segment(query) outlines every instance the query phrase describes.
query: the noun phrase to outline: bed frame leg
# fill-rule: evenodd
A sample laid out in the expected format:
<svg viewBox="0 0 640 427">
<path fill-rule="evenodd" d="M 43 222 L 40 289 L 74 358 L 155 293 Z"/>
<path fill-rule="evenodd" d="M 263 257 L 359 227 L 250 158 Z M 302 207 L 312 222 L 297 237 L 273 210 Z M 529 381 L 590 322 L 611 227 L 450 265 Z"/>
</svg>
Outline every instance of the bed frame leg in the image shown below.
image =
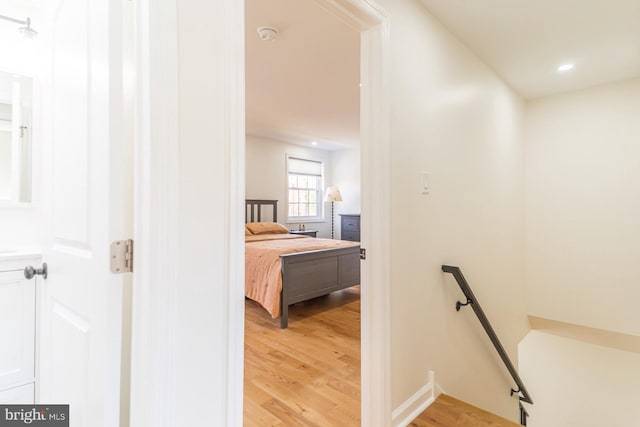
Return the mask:
<svg viewBox="0 0 640 427">
<path fill-rule="evenodd" d="M 288 326 L 288 305 L 282 304 L 281 311 L 281 317 L 280 328 L 285 330 Z"/>
<path fill-rule="evenodd" d="M 285 277 L 283 270 L 283 282 L 282 289 L 280 295 L 280 312 L 281 316 L 280 321 L 280 328 L 285 330 L 288 326 L 288 304 L 287 300 L 288 296 L 286 291 L 284 279 Z M 283 269 L 285 264 L 283 261 L 282 265 Z"/>
</svg>

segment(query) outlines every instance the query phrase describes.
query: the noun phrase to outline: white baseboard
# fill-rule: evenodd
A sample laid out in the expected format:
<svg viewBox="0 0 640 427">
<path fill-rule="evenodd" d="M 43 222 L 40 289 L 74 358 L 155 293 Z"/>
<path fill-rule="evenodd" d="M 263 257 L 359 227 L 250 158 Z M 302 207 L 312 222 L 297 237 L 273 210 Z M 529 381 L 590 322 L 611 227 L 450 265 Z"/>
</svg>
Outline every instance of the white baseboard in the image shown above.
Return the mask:
<svg viewBox="0 0 640 427">
<path fill-rule="evenodd" d="M 408 425 L 419 415 L 435 401 L 436 395 L 436 390 L 435 375 L 434 371 L 429 371 L 428 382 L 406 401 L 393 411 L 392 416 L 392 427 L 405 427 Z"/>
</svg>

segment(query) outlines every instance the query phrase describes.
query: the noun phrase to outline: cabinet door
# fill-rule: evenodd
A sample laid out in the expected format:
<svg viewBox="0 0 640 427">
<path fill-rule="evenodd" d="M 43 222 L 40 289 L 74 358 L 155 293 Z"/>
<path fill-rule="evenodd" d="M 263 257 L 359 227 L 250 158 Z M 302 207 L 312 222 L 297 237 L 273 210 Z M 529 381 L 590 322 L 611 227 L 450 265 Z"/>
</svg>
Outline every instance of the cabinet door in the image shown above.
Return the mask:
<svg viewBox="0 0 640 427">
<path fill-rule="evenodd" d="M 21 404 L 26 405 L 35 403 L 34 395 L 34 391 L 35 387 L 33 382 L 22 386 L 17 387 L 2 391 L 0 391 L 0 404 Z"/>
<path fill-rule="evenodd" d="M 22 271 L 9 271 L 0 273 L 0 339 L 2 343 L 0 354 L 0 391 L 10 386 L 34 380 L 35 333 L 35 280 L 26 280 Z"/>
</svg>

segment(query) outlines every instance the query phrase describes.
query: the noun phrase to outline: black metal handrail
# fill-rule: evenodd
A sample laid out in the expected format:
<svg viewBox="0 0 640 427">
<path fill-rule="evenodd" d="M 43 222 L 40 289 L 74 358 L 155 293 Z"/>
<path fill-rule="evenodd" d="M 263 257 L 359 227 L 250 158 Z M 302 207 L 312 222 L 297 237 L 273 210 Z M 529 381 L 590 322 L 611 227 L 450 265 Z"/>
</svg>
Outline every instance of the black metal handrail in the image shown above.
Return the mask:
<svg viewBox="0 0 640 427">
<path fill-rule="evenodd" d="M 520 413 L 520 421 L 521 425 L 526 426 L 527 426 L 527 419 L 529 416 L 529 414 L 524 407 L 520 401 L 519 405 Z"/>
<path fill-rule="evenodd" d="M 441 270 L 453 275 L 465 296 L 467 300 L 464 304 L 458 300 L 455 307 L 458 312 L 462 306 L 470 305 L 490 339 L 516 384 L 518 389 L 511 389 L 511 395 L 518 393 L 522 394 L 519 398 L 519 400 L 533 405 L 532 399 L 504 348 L 491 325 L 459 267 L 443 265 Z M 528 415 L 521 404 L 521 422 L 524 421 L 522 425 L 526 425 L 526 418 Z"/>
</svg>

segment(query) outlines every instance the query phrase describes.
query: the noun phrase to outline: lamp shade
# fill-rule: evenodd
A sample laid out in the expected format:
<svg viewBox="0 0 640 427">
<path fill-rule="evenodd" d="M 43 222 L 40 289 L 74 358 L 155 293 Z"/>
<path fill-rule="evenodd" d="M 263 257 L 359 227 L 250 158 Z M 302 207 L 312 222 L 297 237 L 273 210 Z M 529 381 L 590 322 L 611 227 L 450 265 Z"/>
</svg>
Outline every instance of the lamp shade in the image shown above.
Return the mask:
<svg viewBox="0 0 640 427">
<path fill-rule="evenodd" d="M 338 201 L 343 201 L 340 191 L 337 187 L 333 186 L 331 186 L 326 189 L 324 201 L 329 201 L 333 202 Z"/>
</svg>

